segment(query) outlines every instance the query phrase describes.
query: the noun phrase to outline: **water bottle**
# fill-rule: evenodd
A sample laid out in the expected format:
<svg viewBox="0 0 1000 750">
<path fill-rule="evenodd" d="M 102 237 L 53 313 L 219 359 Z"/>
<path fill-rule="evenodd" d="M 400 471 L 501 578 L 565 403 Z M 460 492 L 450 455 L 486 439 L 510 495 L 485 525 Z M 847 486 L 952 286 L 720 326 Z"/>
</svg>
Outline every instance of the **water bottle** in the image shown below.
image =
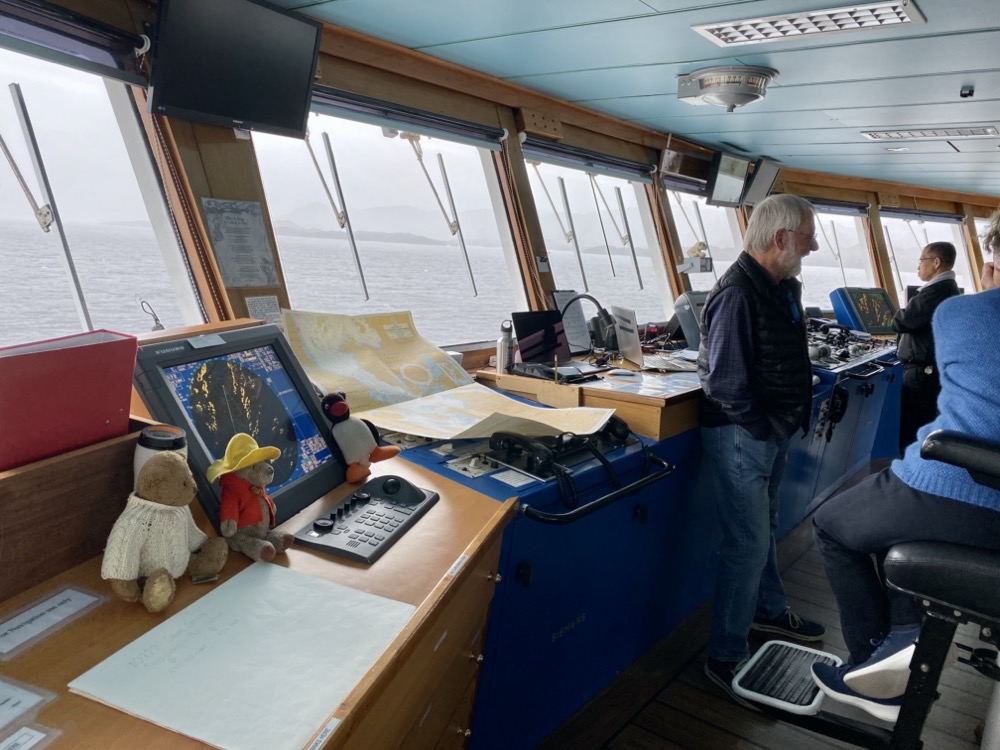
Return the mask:
<svg viewBox="0 0 1000 750">
<path fill-rule="evenodd" d="M 496 369 L 497 373 L 503 373 L 508 370 L 514 359 L 514 339 L 512 329 L 512 321 L 506 320 L 501 323 L 501 335 L 497 340 L 496 363 Z"/>
</svg>

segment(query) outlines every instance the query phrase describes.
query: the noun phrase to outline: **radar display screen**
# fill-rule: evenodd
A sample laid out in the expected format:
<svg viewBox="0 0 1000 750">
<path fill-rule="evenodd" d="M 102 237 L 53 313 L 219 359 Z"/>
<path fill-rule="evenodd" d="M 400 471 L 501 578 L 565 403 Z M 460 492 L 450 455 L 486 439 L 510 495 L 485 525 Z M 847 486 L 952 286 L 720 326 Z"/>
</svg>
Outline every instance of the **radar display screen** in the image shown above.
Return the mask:
<svg viewBox="0 0 1000 750">
<path fill-rule="evenodd" d="M 164 378 L 206 447 L 210 461 L 221 458 L 231 437 L 241 432 L 251 435 L 260 446 L 274 446 L 282 452 L 273 462 L 275 476 L 267 491 L 273 492 L 335 459 L 328 445 L 272 346 L 261 346 L 163 368 Z"/>
<path fill-rule="evenodd" d="M 894 304 L 884 289 L 876 288 L 846 288 L 848 297 L 863 331 L 873 335 L 887 335 L 893 333 L 892 321 L 896 311 Z"/>
</svg>

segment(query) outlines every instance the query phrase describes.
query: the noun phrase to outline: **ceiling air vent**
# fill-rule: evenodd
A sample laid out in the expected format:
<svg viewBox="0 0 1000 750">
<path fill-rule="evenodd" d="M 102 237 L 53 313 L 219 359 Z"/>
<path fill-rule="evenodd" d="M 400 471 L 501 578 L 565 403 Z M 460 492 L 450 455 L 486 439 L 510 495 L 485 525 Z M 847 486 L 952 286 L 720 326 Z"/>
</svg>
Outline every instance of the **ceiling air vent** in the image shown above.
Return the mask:
<svg viewBox="0 0 1000 750">
<path fill-rule="evenodd" d="M 987 127 L 949 128 L 935 129 L 905 130 L 871 131 L 864 131 L 860 133 L 867 139 L 873 141 L 893 141 L 923 139 L 942 139 L 994 137 L 998 136 L 997 127 L 989 126 Z"/>
<path fill-rule="evenodd" d="M 808 35 L 875 29 L 912 23 L 924 23 L 925 20 L 911 0 L 898 0 L 892 2 L 873 3 L 799 13 L 691 26 L 695 31 L 721 47 L 727 47 L 801 38 Z"/>
</svg>

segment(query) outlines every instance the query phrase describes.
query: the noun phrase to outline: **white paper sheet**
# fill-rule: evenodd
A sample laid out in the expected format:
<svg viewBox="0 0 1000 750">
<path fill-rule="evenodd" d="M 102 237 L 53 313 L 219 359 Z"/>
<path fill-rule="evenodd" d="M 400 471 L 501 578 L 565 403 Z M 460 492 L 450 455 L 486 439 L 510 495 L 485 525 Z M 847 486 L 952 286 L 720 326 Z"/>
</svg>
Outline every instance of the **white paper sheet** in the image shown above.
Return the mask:
<svg viewBox="0 0 1000 750">
<path fill-rule="evenodd" d="M 275 565 L 256 563 L 70 683 L 69 689 L 211 745 L 229 750 L 275 750 L 304 747 L 404 626 L 416 607 L 328 582 Z"/>
</svg>

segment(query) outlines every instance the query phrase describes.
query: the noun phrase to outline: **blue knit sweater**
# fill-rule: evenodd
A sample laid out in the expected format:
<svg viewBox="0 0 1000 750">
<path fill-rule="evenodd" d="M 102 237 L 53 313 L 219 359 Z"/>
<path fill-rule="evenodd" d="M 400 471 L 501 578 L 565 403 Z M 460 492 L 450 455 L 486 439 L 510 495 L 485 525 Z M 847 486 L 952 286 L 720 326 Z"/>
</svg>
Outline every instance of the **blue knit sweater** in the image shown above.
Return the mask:
<svg viewBox="0 0 1000 750">
<path fill-rule="evenodd" d="M 937 429 L 951 430 L 1000 444 L 1000 287 L 989 291 L 953 297 L 944 301 L 934 313 L 932 324 L 937 349 L 936 356 L 942 387 L 938 400 L 938 417 L 918 431 L 916 441 L 907 447 L 903 458 L 893 462 L 892 469 L 900 479 L 913 488 L 941 496 L 1000 511 L 1000 491 L 976 484 L 965 470 L 951 465 L 919 458 L 919 448 L 926 435 Z"/>
</svg>

